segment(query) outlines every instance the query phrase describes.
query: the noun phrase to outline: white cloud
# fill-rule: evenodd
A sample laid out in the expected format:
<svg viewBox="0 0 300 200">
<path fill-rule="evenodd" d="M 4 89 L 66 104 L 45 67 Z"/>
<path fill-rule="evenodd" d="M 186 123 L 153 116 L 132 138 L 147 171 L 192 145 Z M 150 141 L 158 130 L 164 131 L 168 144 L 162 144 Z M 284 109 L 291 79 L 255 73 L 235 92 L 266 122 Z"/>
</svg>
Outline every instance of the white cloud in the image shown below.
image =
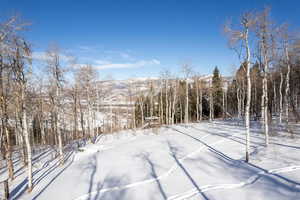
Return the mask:
<svg viewBox="0 0 300 200">
<path fill-rule="evenodd" d="M 46 52 L 42 51 L 35 51 L 37 52 L 33 52 L 32 55 L 32 59 L 35 60 L 41 61 L 45 61 L 49 59 L 49 57 Z M 66 62 L 67 62 L 73 59 L 73 58 L 74 57 L 63 54 L 59 54 L 60 60 Z"/>
<path fill-rule="evenodd" d="M 109 51 L 109 53 L 112 53 L 117 55 L 122 58 L 126 62 L 119 62 L 113 61 L 114 59 L 112 58 L 96 59 L 92 57 L 77 57 L 80 59 L 78 63 L 73 65 L 73 67 L 79 67 L 87 65 L 83 63 L 88 63 L 92 65 L 94 68 L 99 70 L 110 69 L 138 68 L 146 66 L 160 65 L 160 61 L 156 59 L 144 60 L 137 60 L 130 55 L 129 53 L 117 51 Z M 49 58 L 46 52 L 44 51 L 36 51 L 31 54 L 33 55 L 32 56 L 33 60 L 42 61 L 47 61 Z M 59 54 L 61 62 L 66 62 L 73 61 L 75 62 L 74 58 L 63 53 Z M 86 49 L 86 50 L 90 47 L 81 46 L 80 48 L 82 49 Z"/>
<path fill-rule="evenodd" d="M 88 46 L 80 45 L 78 48 L 83 51 L 89 51 L 93 50 L 93 47 Z"/>
<path fill-rule="evenodd" d="M 99 65 L 94 65 L 95 68 L 100 70 L 107 69 L 113 69 L 130 68 L 137 68 L 150 65 L 159 65 L 160 63 L 160 61 L 156 59 L 151 59 L 153 60 L 141 60 L 136 62 L 128 63 L 111 63 Z"/>
<path fill-rule="evenodd" d="M 160 65 L 160 61 L 156 59 L 154 59 L 152 60 L 154 64 L 159 65 Z"/>
<path fill-rule="evenodd" d="M 128 61 L 134 61 L 137 59 L 129 53 L 130 50 L 123 51 L 107 50 L 103 52 L 108 55 L 112 55 L 114 57 L 121 58 Z"/>
<path fill-rule="evenodd" d="M 37 60 L 43 60 L 41 61 L 47 60 L 47 56 L 45 52 L 33 52 L 32 55 L 32 59 Z"/>
<path fill-rule="evenodd" d="M 96 60 L 93 62 L 97 65 L 106 65 L 111 63 L 111 61 L 105 60 Z"/>
<path fill-rule="evenodd" d="M 130 60 L 134 60 L 134 58 L 130 55 L 129 54 L 124 52 L 120 52 L 120 57 L 124 59 Z"/>
</svg>

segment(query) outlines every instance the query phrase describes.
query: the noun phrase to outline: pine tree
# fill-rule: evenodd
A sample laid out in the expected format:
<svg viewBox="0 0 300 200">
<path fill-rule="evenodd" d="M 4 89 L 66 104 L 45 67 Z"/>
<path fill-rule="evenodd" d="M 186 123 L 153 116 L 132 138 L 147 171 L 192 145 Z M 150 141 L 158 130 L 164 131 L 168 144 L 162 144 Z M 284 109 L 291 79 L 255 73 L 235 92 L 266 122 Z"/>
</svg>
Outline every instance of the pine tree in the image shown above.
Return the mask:
<svg viewBox="0 0 300 200">
<path fill-rule="evenodd" d="M 220 117 L 220 116 L 222 113 L 222 94 L 223 96 L 222 87 L 222 81 L 220 73 L 218 67 L 216 66 L 213 72 L 212 83 L 213 97 L 214 101 L 213 105 L 214 109 L 213 108 L 215 117 Z"/>
</svg>

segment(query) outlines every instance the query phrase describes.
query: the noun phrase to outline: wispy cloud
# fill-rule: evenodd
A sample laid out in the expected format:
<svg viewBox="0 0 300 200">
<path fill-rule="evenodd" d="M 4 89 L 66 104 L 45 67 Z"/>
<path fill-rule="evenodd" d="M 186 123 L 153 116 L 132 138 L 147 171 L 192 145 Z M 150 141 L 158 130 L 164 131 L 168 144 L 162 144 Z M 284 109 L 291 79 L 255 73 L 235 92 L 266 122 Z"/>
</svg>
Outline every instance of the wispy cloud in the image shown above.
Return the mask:
<svg viewBox="0 0 300 200">
<path fill-rule="evenodd" d="M 41 61 L 47 60 L 47 56 L 45 52 L 33 52 L 32 55 L 32 59 L 37 60 L 43 60 Z"/>
<path fill-rule="evenodd" d="M 126 60 L 130 60 L 131 61 L 135 60 L 135 58 L 129 54 L 125 52 L 120 52 L 119 55 L 120 53 L 120 57 Z"/>
<path fill-rule="evenodd" d="M 62 62 L 68 62 L 72 61 L 73 65 L 72 66 L 76 68 L 79 67 L 87 65 L 85 64 L 89 64 L 99 70 L 112 69 L 139 68 L 149 66 L 160 65 L 160 61 L 156 59 L 138 59 L 133 56 L 129 52 L 129 50 L 125 51 L 115 51 L 109 50 L 111 51 L 105 51 L 105 55 L 112 55 L 112 57 L 104 56 L 106 57 L 101 58 L 101 56 L 93 55 L 94 54 L 89 55 L 85 55 L 78 53 L 76 61 L 75 58 L 64 53 L 60 53 L 59 55 Z M 45 51 L 36 51 L 32 53 L 32 58 L 37 61 L 47 61 L 49 58 Z M 88 52 L 92 49 L 92 47 L 86 46 L 80 46 L 79 49 L 84 50 Z M 77 64 L 73 63 L 77 62 Z"/>
<path fill-rule="evenodd" d="M 160 61 L 156 59 L 151 59 L 153 60 L 141 60 L 136 62 L 128 63 L 115 63 L 99 64 L 99 63 L 103 62 L 99 60 L 98 63 L 98 64 L 91 65 L 96 69 L 100 70 L 109 69 L 117 69 L 134 68 L 138 68 L 146 66 L 156 65 L 160 65 Z M 76 67 L 84 66 L 84 64 L 77 64 Z"/>
<path fill-rule="evenodd" d="M 81 45 L 77 48 L 79 48 L 79 50 L 86 51 L 90 51 L 94 50 L 94 48 L 90 46 Z"/>
<path fill-rule="evenodd" d="M 130 61 L 135 61 L 136 59 L 132 54 L 131 56 L 130 50 L 123 51 L 107 50 L 103 52 L 108 55 L 112 55 L 114 57 L 118 57 L 125 60 Z"/>
<path fill-rule="evenodd" d="M 96 60 L 94 60 L 93 63 L 97 65 L 104 65 L 111 64 L 111 61 L 106 60 L 102 60 L 98 59 Z"/>
<path fill-rule="evenodd" d="M 130 68 L 138 68 L 143 67 L 149 65 L 159 65 L 161 61 L 154 59 L 150 60 L 141 60 L 136 62 L 130 63 L 113 63 L 101 65 L 96 66 L 94 67 L 100 70 L 107 69 L 113 69 Z"/>
<path fill-rule="evenodd" d="M 32 53 L 32 59 L 34 60 L 41 61 L 45 61 L 49 59 L 49 57 L 46 52 L 42 51 L 36 51 Z M 60 53 L 59 56 L 61 60 L 62 61 L 67 62 L 73 59 L 73 58 L 74 57 L 70 56 Z"/>
</svg>

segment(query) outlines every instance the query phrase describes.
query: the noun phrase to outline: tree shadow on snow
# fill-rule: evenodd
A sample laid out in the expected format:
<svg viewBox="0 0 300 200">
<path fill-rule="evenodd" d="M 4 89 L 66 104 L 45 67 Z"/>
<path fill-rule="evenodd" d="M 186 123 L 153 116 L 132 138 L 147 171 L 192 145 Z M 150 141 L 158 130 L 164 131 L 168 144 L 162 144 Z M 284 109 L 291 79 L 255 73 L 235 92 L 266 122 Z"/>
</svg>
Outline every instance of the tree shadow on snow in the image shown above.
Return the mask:
<svg viewBox="0 0 300 200">
<path fill-rule="evenodd" d="M 267 189 L 271 190 L 272 187 L 280 187 L 291 192 L 300 192 L 300 188 L 296 188 L 300 185 L 300 183 L 290 179 L 278 174 L 269 173 L 267 170 L 253 164 L 238 160 L 233 159 L 225 154 L 219 151 L 211 146 L 200 140 L 188 134 L 183 132 L 176 129 L 172 129 L 192 138 L 198 141 L 207 147 L 214 157 L 221 161 L 222 162 L 215 163 L 215 167 L 220 167 L 223 169 L 233 169 L 232 174 L 240 179 L 245 180 L 243 179 L 248 178 L 254 174 L 258 174 L 257 177 L 253 180 L 252 180 L 250 184 L 254 183 L 262 177 L 266 179 L 268 182 L 263 186 L 266 187 L 270 187 Z M 257 173 L 260 172 L 265 172 L 260 174 Z M 169 149 L 174 152 L 172 148 Z M 243 170 L 241 171 L 239 173 L 239 170 Z M 286 182 L 286 184 L 284 183 L 282 182 Z"/>
<path fill-rule="evenodd" d="M 97 177 L 97 171 L 99 170 L 97 158 L 100 158 L 95 153 L 84 169 L 82 170 L 86 170 L 90 171 L 89 184 L 88 190 L 87 193 L 86 200 L 99 200 L 103 199 L 107 200 L 124 199 L 126 195 L 126 189 L 112 189 L 120 186 L 121 188 L 123 184 L 124 185 L 125 180 L 127 180 L 126 176 L 119 177 L 111 176 L 105 177 L 103 181 L 99 181 L 99 177 Z"/>
<path fill-rule="evenodd" d="M 209 198 L 203 193 L 205 192 L 202 192 L 198 185 L 191 175 L 187 170 L 182 164 L 177 157 L 177 153 L 179 152 L 179 148 L 177 147 L 176 147 L 169 142 L 167 142 L 171 155 L 174 159 L 176 163 L 184 173 L 190 181 L 192 184 L 197 190 L 200 195 L 201 193 L 201 195 L 205 200 L 209 200 Z"/>
<path fill-rule="evenodd" d="M 59 161 L 58 161 L 54 164 L 42 174 L 38 177 L 35 177 L 42 169 L 37 170 L 33 172 L 33 186 L 37 185 L 39 182 L 45 179 L 49 176 L 54 172 L 55 173 L 59 167 Z M 72 151 L 64 156 L 64 162 L 66 163 L 52 179 L 50 179 L 47 185 L 39 191 L 39 192 L 34 198 L 33 196 L 33 200 L 38 198 L 59 175 L 61 174 L 72 164 L 73 160 L 74 157 L 73 156 L 71 161 L 67 163 L 66 162 L 72 155 Z M 18 199 L 25 193 L 27 189 L 28 179 L 26 178 L 19 184 L 10 192 L 10 198 L 13 199 Z"/>
<path fill-rule="evenodd" d="M 142 159 L 142 160 L 146 162 L 146 163 L 150 168 L 150 174 L 151 178 L 155 178 L 156 180 L 156 182 L 158 189 L 160 192 L 162 199 L 166 200 L 167 198 L 167 196 L 163 189 L 162 185 L 159 179 L 157 179 L 158 177 L 155 164 L 151 161 L 150 156 L 151 155 L 147 152 L 143 152 L 139 154 L 136 156 Z"/>
</svg>

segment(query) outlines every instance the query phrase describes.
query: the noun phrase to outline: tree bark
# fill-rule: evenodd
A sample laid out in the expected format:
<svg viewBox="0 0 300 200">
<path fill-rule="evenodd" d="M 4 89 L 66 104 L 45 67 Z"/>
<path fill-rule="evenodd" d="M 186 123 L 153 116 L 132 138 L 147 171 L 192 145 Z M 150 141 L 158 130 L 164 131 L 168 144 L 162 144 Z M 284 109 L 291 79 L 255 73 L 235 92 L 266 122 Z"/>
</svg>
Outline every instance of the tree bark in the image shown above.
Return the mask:
<svg viewBox="0 0 300 200">
<path fill-rule="evenodd" d="M 176 79 L 175 83 L 174 92 L 173 98 L 172 111 L 172 124 L 175 124 L 175 117 L 176 109 L 175 105 L 176 107 L 177 95 L 177 90 L 178 84 Z"/>
<path fill-rule="evenodd" d="M 203 104 L 202 100 L 203 96 L 202 86 L 200 86 L 200 101 L 199 106 L 200 106 L 199 110 L 200 114 L 199 113 L 200 116 L 199 117 L 200 121 L 202 121 L 203 111 L 203 107 L 202 102 Z"/>
<path fill-rule="evenodd" d="M 282 122 L 283 106 L 283 97 L 282 93 L 283 79 L 283 74 L 281 69 L 280 72 L 280 80 L 279 93 L 280 97 L 279 104 L 279 110 L 280 108 L 279 115 L 279 121 L 281 125 Z"/>
<path fill-rule="evenodd" d="M 251 87 L 250 68 L 250 48 L 248 42 L 248 31 L 249 33 L 248 21 L 246 21 L 244 25 L 246 30 L 245 31 L 245 36 L 244 34 L 245 39 L 246 53 L 246 69 L 247 87 L 247 97 L 246 106 L 245 117 L 246 135 L 246 162 L 249 162 L 250 140 L 250 113 L 251 95 Z"/>
<path fill-rule="evenodd" d="M 30 142 L 30 138 L 28 129 L 27 124 L 27 113 L 26 109 L 25 100 L 23 96 L 22 105 L 22 120 L 23 132 L 25 140 L 27 153 L 27 157 L 28 175 L 28 190 L 30 193 L 33 187 L 32 180 L 32 150 Z M 21 95 L 24 96 L 24 94 Z"/>
<path fill-rule="evenodd" d="M 198 80 L 199 82 L 198 77 L 195 78 L 195 83 L 196 97 L 196 115 L 197 123 L 200 119 L 199 112 L 199 85 Z"/>
<path fill-rule="evenodd" d="M 290 78 L 290 62 L 288 50 L 287 43 L 285 40 L 285 54 L 287 67 L 286 82 L 285 99 L 285 107 L 286 111 L 285 109 L 286 115 L 286 123 L 288 127 L 289 121 L 289 100 L 290 86 L 289 82 Z"/>
<path fill-rule="evenodd" d="M 210 103 L 209 108 L 210 109 L 209 116 L 209 121 L 212 122 L 214 117 L 214 113 L 213 104 L 214 106 L 213 100 L 214 102 L 213 98 L 212 83 L 210 83 L 209 94 L 209 99 Z"/>
<path fill-rule="evenodd" d="M 185 123 L 188 123 L 189 121 L 189 93 L 188 89 L 189 91 L 188 84 L 188 79 L 186 79 L 186 85 L 185 83 L 186 87 L 186 91 L 185 89 L 186 94 L 184 95 L 186 95 L 186 99 L 185 112 Z"/>
</svg>

